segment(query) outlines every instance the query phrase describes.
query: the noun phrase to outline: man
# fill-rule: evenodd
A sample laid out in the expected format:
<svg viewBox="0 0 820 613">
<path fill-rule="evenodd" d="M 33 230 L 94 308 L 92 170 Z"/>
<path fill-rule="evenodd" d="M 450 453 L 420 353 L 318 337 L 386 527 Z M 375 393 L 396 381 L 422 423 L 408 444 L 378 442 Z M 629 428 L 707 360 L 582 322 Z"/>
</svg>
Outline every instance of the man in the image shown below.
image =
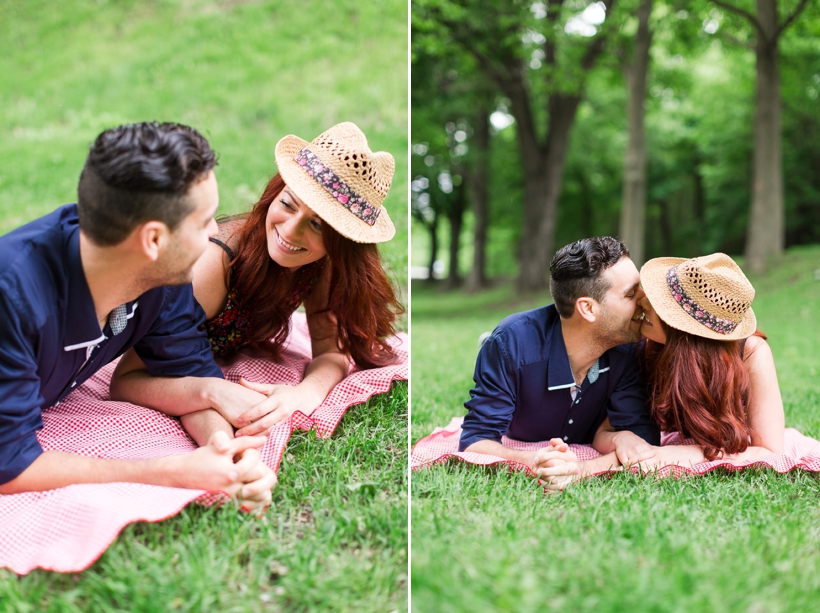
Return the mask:
<svg viewBox="0 0 820 613">
<path fill-rule="evenodd" d="M 276 475 L 261 462 L 257 448 L 264 444 L 264 437 L 233 438 L 233 430 L 213 408 L 230 402 L 251 407 L 265 397 L 224 380 L 212 357 L 208 341 L 196 326 L 205 318 L 191 291 L 191 269 L 217 230 L 218 189 L 213 170 L 217 160 L 207 141 L 192 128 L 175 124 L 145 123 L 118 127 L 102 133 L 91 148 L 78 185 L 78 204 L 65 206 L 0 238 L 0 447 L 0 494 L 52 489 L 74 483 L 133 482 L 240 493 L 249 509 L 263 510 L 269 503 Z M 42 410 L 60 401 L 95 372 L 133 346 L 153 377 L 162 377 L 170 397 L 195 396 L 199 403 L 169 414 L 199 412 L 183 416 L 183 423 L 202 447 L 190 454 L 140 461 L 100 459 L 41 449 L 35 432 L 43 427 Z"/>
<path fill-rule="evenodd" d="M 645 388 L 636 363 L 634 343 L 639 340 L 642 311 L 637 302 L 643 297 L 639 274 L 624 245 L 612 237 L 582 239 L 559 250 L 552 261 L 550 287 L 555 304 L 506 317 L 482 346 L 477 360 L 470 400 L 464 404 L 469 411 L 463 422 L 459 449 L 515 460 L 532 468 L 538 476 L 560 487 L 573 478 L 626 462 L 637 462 L 659 443 L 659 430 L 647 413 Z M 502 435 L 525 441 L 551 441 L 553 445 L 537 453 L 512 449 L 500 444 Z M 581 466 L 567 444 L 591 444 L 604 455 Z"/>
</svg>

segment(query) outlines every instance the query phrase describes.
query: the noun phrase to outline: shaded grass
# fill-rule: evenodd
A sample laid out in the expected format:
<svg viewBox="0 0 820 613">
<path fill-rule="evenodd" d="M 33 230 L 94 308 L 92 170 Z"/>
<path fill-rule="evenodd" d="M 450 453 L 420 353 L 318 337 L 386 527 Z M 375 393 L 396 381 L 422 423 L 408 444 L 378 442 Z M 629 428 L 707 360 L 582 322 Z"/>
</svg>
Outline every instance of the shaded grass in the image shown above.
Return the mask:
<svg viewBox="0 0 820 613">
<path fill-rule="evenodd" d="M 749 469 L 740 473 L 716 472 L 700 477 L 674 480 L 622 474 L 583 481 L 557 496 L 548 496 L 526 476 L 503 469 L 484 469 L 453 462 L 412 474 L 412 599 L 414 611 L 622 611 L 679 612 L 696 610 L 753 613 L 815 610 L 820 591 L 820 486 L 817 475 L 802 471 L 781 475 L 770 469 Z M 461 404 L 468 398 L 479 333 L 491 329 L 508 313 L 549 303 L 548 296 L 516 296 L 508 286 L 506 309 L 501 288 L 477 298 L 456 294 L 445 295 L 413 285 L 413 441 L 465 411 Z M 820 385 L 816 377 L 820 364 L 815 340 L 820 337 L 820 284 L 813 275 L 820 261 L 820 247 L 791 249 L 770 276 L 751 279 L 758 291 L 754 306 L 760 328 L 767 332 L 775 356 L 788 424 L 811 436 L 820 438 Z"/>
</svg>

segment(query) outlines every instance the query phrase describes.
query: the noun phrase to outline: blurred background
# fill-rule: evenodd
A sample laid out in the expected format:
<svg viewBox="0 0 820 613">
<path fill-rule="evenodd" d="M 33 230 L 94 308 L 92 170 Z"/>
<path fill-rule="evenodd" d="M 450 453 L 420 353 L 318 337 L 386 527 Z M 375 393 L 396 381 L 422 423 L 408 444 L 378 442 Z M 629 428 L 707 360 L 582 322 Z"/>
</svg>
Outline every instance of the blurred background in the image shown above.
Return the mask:
<svg viewBox="0 0 820 613">
<path fill-rule="evenodd" d="M 557 248 L 581 237 L 612 234 L 624 240 L 638 264 L 657 255 L 689 257 L 719 251 L 745 256 L 746 267 L 759 274 L 773 264 L 784 248 L 820 242 L 820 6 L 812 0 L 647 0 L 535 2 L 472 0 L 414 0 L 412 7 L 412 277 L 439 280 L 438 286 L 478 291 L 499 279 L 515 279 L 519 290 L 545 289 L 550 259 Z"/>
<path fill-rule="evenodd" d="M 76 199 L 76 186 L 89 145 L 102 130 L 124 123 L 150 120 L 183 122 L 203 132 L 219 156 L 220 213 L 236 213 L 250 208 L 275 170 L 274 147 L 281 137 L 293 133 L 309 141 L 337 122 L 353 121 L 363 129 L 373 150 L 387 150 L 396 158 L 397 171 L 385 205 L 398 230 L 396 239 L 384 245 L 383 254 L 403 285 L 406 281 L 407 227 L 407 4 L 403 0 L 382 2 L 320 2 L 224 0 L 69 0 L 62 2 L 0 0 L 0 134 L 0 234 Z"/>
</svg>

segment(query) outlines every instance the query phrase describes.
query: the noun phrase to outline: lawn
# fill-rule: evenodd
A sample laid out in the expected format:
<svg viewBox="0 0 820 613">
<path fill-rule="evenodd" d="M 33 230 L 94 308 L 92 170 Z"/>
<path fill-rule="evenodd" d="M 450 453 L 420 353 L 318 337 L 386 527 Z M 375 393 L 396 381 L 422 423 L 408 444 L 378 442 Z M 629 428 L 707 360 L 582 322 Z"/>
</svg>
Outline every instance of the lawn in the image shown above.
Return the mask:
<svg viewBox="0 0 820 613">
<path fill-rule="evenodd" d="M 560 495 L 548 496 L 527 476 L 502 470 L 490 470 L 454 463 L 412 473 L 412 610 L 419 612 L 482 611 L 643 612 L 713 611 L 747 613 L 815 611 L 820 597 L 820 486 L 816 475 L 803 472 L 780 475 L 771 470 L 749 470 L 733 475 L 724 472 L 683 480 L 645 478 L 621 473 L 609 479 L 595 478 L 576 484 Z M 479 333 L 492 329 L 506 314 L 548 303 L 549 296 L 516 297 L 509 286 L 500 286 L 484 295 L 443 294 L 422 285 L 413 287 L 412 437 L 415 441 L 465 411 L 462 405 L 470 389 Z M 750 278 L 758 291 L 753 305 L 760 328 L 769 335 L 784 401 L 787 425 L 820 439 L 820 354 L 815 346 L 820 335 L 820 282 L 815 273 L 820 257 L 820 247 L 790 249 L 780 266 L 765 278 Z"/>
<path fill-rule="evenodd" d="M 389 151 L 395 156 L 397 172 L 385 205 L 397 228 L 397 238 L 381 247 L 385 262 L 405 299 L 407 294 L 407 2 L 202 0 L 68 0 L 60 2 L 0 0 L 0 182 L 0 234 L 76 199 L 76 185 L 88 147 L 100 131 L 122 123 L 147 120 L 176 121 L 194 126 L 208 138 L 219 157 L 220 214 L 247 210 L 275 170 L 274 144 L 290 132 L 310 140 L 335 123 L 352 120 L 364 130 L 372 149 Z M 126 528 L 100 560 L 82 574 L 66 575 L 37 571 L 21 578 L 0 569 L 0 611 L 376 611 L 383 613 L 407 608 L 407 384 L 397 383 L 391 392 L 350 410 L 331 439 L 321 440 L 312 433 L 294 433 L 283 460 L 271 509 L 261 522 L 228 508 L 206 509 L 192 505 L 172 519 L 156 524 L 136 524 Z"/>
</svg>

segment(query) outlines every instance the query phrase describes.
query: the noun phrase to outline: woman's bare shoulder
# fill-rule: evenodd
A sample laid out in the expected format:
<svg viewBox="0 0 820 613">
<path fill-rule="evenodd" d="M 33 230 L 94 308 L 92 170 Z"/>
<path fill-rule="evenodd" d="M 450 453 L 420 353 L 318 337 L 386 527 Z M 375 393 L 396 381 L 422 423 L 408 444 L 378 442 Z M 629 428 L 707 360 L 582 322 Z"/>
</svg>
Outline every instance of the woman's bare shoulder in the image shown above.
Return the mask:
<svg viewBox="0 0 820 613">
<path fill-rule="evenodd" d="M 230 216 L 220 220 L 218 224 L 219 230 L 215 238 L 224 243 L 235 252 L 238 247 L 240 231 L 248 220 L 245 216 Z"/>
</svg>

